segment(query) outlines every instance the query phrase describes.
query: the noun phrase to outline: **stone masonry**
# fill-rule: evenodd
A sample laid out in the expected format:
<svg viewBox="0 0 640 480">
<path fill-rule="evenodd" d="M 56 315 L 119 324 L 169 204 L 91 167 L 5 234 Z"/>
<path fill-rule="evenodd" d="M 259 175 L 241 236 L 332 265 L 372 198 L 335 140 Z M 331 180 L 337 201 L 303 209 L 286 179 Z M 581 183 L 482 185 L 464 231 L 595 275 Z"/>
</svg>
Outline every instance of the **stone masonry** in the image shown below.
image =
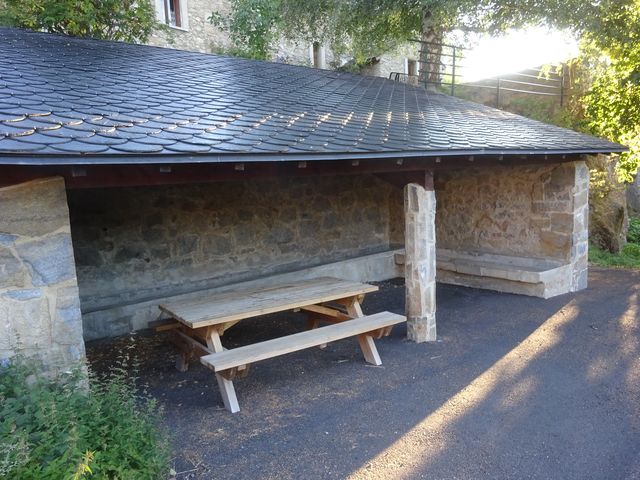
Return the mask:
<svg viewBox="0 0 640 480">
<path fill-rule="evenodd" d="M 339 176 L 310 178 L 283 178 L 268 180 L 184 186 L 81 190 L 69 191 L 69 205 L 85 327 L 85 338 L 96 338 L 125 333 L 154 318 L 132 318 L 123 307 L 198 290 L 206 289 L 389 250 L 390 240 L 388 198 L 393 193 L 400 195 L 398 188 L 372 176 Z"/>
<path fill-rule="evenodd" d="M 568 259 L 572 269 L 572 279 L 570 291 L 577 291 L 587 288 L 588 276 L 589 206 L 589 170 L 585 162 L 576 162 L 571 165 L 573 172 L 572 205 L 571 210 L 573 221 L 571 236 L 571 247 L 569 259 Z"/>
<path fill-rule="evenodd" d="M 151 36 L 147 43 L 151 45 L 208 53 L 229 47 L 230 41 L 227 33 L 222 31 L 209 22 L 208 18 L 215 10 L 225 14 L 230 8 L 228 0 L 187 0 L 188 20 L 188 29 L 167 27 L 167 31 L 156 30 Z"/>
<path fill-rule="evenodd" d="M 436 203 L 434 191 L 413 183 L 406 186 L 404 191 L 405 225 L 405 282 L 407 325 L 407 337 L 415 342 L 436 341 L 436 336 L 436 260 L 435 213 Z"/>
<path fill-rule="evenodd" d="M 438 261 L 438 279 L 443 282 L 548 297 L 585 288 L 587 280 L 589 171 L 584 162 L 575 162 L 542 166 L 516 166 L 475 169 L 443 173 L 436 177 L 438 212 L 436 223 L 438 247 L 447 261 Z M 459 269 L 452 269 L 451 265 L 455 264 L 455 252 L 464 266 Z"/>
<path fill-rule="evenodd" d="M 0 189 L 0 361 L 6 361 L 17 354 L 38 359 L 51 371 L 67 368 L 82 361 L 84 357 L 84 348 L 82 324 L 64 181 L 60 177 L 25 183 Z"/>
</svg>

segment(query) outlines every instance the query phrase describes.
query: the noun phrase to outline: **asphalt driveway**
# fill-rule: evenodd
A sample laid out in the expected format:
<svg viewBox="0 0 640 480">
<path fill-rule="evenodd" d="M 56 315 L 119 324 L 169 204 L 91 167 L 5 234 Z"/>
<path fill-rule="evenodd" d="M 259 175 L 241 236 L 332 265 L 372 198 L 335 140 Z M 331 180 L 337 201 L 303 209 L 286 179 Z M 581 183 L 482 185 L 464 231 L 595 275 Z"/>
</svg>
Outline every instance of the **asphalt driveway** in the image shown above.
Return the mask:
<svg viewBox="0 0 640 480">
<path fill-rule="evenodd" d="M 174 370 L 172 348 L 163 336 L 138 335 L 142 379 L 150 385 L 150 392 L 164 404 L 166 423 L 173 435 L 177 478 L 222 479 L 415 479 L 502 479 L 525 478 L 548 479 L 640 479 L 640 272 L 591 268 L 589 289 L 548 300 L 442 285 L 438 287 L 438 342 L 416 345 L 405 340 L 405 328 L 397 327 L 390 336 L 377 342 L 384 366 L 366 366 L 354 338 L 331 344 L 324 350 L 312 349 L 257 363 L 247 378 L 235 381 L 241 412 L 233 415 L 223 410 L 212 373 L 195 363 L 187 374 Z M 293 314 L 241 323 L 229 331 L 225 342 L 231 347 L 304 329 L 302 317 Z M 401 282 L 389 282 L 364 302 L 365 313 L 383 310 L 403 312 L 404 292 Z M 88 344 L 89 359 L 102 369 L 129 340 L 122 338 Z"/>
</svg>

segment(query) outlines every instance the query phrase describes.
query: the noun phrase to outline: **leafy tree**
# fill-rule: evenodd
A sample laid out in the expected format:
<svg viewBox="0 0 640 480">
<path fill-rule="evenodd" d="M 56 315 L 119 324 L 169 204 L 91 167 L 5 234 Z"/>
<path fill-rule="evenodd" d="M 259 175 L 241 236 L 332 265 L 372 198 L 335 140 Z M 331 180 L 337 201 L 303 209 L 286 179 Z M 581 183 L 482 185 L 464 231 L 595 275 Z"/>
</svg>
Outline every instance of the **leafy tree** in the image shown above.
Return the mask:
<svg viewBox="0 0 640 480">
<path fill-rule="evenodd" d="M 155 10 L 151 0 L 4 0 L 0 1 L 0 25 L 12 26 L 34 30 L 65 34 L 73 36 L 133 42 L 145 42 L 151 33 L 158 25 L 155 18 Z"/>
<path fill-rule="evenodd" d="M 583 57 L 590 62 L 594 71 L 594 79 L 590 89 L 584 97 L 585 115 L 593 132 L 629 146 L 630 152 L 621 155 L 618 165 L 618 176 L 621 181 L 631 182 L 640 164 L 640 0 L 610 2 L 609 9 L 599 16 L 596 23 L 584 34 Z"/>
<path fill-rule="evenodd" d="M 513 27 L 546 22 L 558 26 L 569 26 L 574 18 L 591 18 L 600 6 L 579 0 L 334 0 L 232 0 L 229 14 L 213 13 L 211 21 L 229 32 L 239 54 L 266 59 L 273 42 L 279 38 L 298 40 L 327 42 L 336 54 L 347 52 L 359 63 L 388 51 L 412 38 L 417 38 L 435 44 L 441 43 L 445 35 L 454 29 L 466 32 L 499 32 Z M 422 51 L 420 60 L 423 65 L 438 65 L 441 53 L 437 47 Z M 439 74 L 439 69 L 433 67 L 428 75 L 436 78 Z"/>
</svg>

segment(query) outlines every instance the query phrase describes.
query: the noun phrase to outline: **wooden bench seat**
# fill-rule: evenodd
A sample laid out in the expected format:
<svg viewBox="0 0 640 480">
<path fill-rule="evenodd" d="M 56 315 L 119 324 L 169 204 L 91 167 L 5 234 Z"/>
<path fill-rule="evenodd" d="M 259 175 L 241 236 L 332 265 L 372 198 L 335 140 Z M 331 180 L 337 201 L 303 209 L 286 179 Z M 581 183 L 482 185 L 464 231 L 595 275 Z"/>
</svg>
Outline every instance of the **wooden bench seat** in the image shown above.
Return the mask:
<svg viewBox="0 0 640 480">
<path fill-rule="evenodd" d="M 381 361 L 374 343 L 374 338 L 389 335 L 392 326 L 406 321 L 407 317 L 389 312 L 382 312 L 371 315 L 360 317 L 298 333 L 204 356 L 199 359 L 207 367 L 215 371 L 220 380 L 228 383 L 221 391 L 225 405 L 233 413 L 238 412 L 239 408 L 231 382 L 235 376 L 237 367 L 243 368 L 251 363 L 313 347 L 354 336 L 357 336 L 359 344 L 367 362 L 376 365 L 381 365 Z"/>
</svg>

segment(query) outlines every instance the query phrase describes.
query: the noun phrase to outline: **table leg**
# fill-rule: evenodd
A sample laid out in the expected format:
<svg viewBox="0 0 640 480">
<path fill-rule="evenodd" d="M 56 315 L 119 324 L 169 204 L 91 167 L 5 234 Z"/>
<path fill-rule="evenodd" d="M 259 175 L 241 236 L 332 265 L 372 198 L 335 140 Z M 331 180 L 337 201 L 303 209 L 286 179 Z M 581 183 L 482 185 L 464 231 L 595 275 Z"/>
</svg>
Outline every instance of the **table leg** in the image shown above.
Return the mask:
<svg viewBox="0 0 640 480">
<path fill-rule="evenodd" d="M 234 386 L 232 381 L 225 378 L 220 374 L 216 373 L 216 377 L 222 399 L 226 409 L 232 413 L 236 413 L 240 410 L 235 391 Z M 206 336 L 207 346 L 215 352 L 222 352 L 223 348 L 218 330 L 215 328 L 209 328 Z"/>
<path fill-rule="evenodd" d="M 181 337 L 180 333 L 183 333 L 178 329 L 174 329 L 171 333 L 171 340 L 178 350 L 178 354 L 176 358 L 175 366 L 177 370 L 181 372 L 185 372 L 188 370 L 190 361 L 193 357 L 194 353 L 193 347 Z"/>
<path fill-rule="evenodd" d="M 366 362 L 378 366 L 382 364 L 380 357 L 374 342 L 373 336 L 370 334 L 362 334 L 357 337 Z M 364 316 L 360 303 L 363 299 L 363 295 L 354 297 L 345 305 L 347 309 L 348 314 L 354 318 L 360 317 Z"/>
</svg>

